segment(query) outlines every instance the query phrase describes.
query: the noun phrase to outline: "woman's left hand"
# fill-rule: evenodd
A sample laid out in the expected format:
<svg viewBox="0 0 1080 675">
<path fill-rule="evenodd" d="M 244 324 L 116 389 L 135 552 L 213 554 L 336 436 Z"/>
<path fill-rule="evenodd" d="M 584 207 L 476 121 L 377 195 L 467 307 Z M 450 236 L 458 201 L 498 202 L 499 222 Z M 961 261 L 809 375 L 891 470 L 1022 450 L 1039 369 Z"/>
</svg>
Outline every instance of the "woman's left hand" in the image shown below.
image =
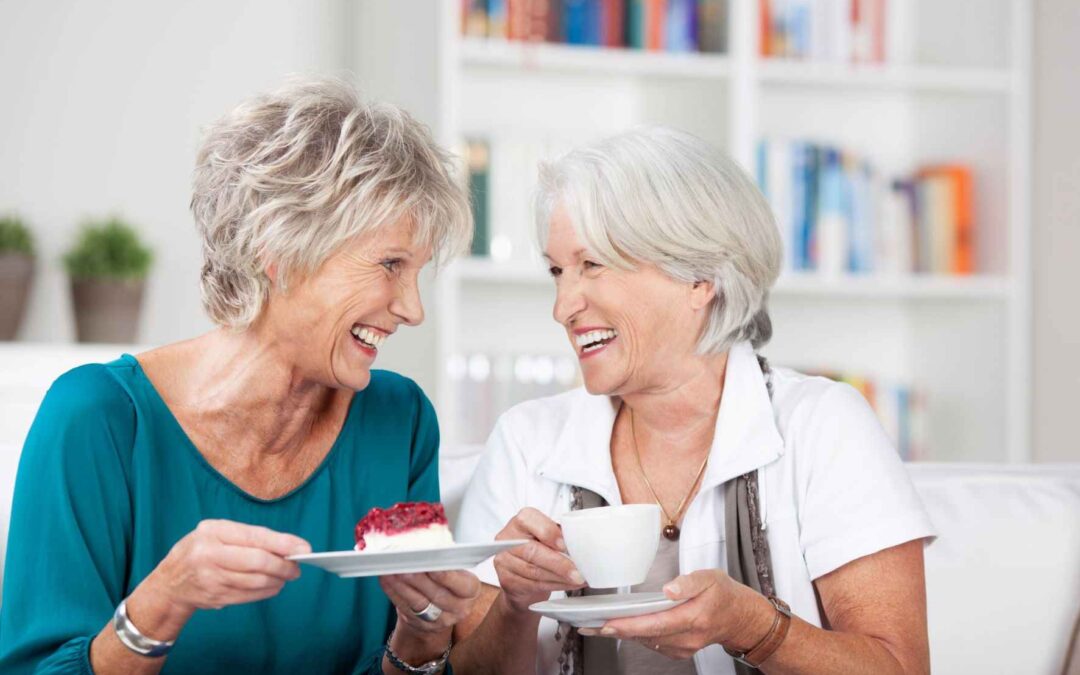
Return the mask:
<svg viewBox="0 0 1080 675">
<path fill-rule="evenodd" d="M 722 570 L 702 570 L 673 579 L 663 589 L 668 598 L 675 600 L 686 599 L 683 604 L 666 611 L 648 615 L 608 621 L 601 629 L 582 629 L 580 634 L 634 640 L 673 659 L 688 659 L 696 652 L 712 644 L 726 644 L 741 647 L 748 641 L 750 645 L 757 643 L 753 635 L 759 628 L 763 615 L 757 613 L 761 607 L 755 599 L 769 605 L 764 597 L 747 587 L 734 581 Z M 758 639 L 769 630 L 766 624 Z"/>
<path fill-rule="evenodd" d="M 468 616 L 480 591 L 480 583 L 476 576 L 466 571 L 445 571 L 438 572 L 392 575 L 380 577 L 380 585 L 397 609 L 399 626 L 404 624 L 418 633 L 443 633 Z M 430 604 L 441 610 L 436 621 L 427 621 L 416 615 Z"/>
</svg>

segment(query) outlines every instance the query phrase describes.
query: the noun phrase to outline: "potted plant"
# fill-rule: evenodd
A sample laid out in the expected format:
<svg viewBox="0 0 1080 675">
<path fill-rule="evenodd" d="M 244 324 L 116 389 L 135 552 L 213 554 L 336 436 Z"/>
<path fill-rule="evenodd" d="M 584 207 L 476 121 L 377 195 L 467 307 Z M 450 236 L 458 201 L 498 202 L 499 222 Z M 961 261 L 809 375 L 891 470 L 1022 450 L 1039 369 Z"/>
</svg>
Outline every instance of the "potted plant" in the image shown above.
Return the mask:
<svg viewBox="0 0 1080 675">
<path fill-rule="evenodd" d="M 64 257 L 63 261 L 71 280 L 76 319 L 77 338 L 81 342 L 131 343 L 135 341 L 145 281 L 152 261 L 151 251 L 141 243 L 133 227 L 116 217 L 85 224 L 75 245 Z"/>
<path fill-rule="evenodd" d="M 34 267 L 34 250 L 32 234 L 19 217 L 12 215 L 0 217 L 0 340 L 11 340 L 15 338 L 27 304 Z"/>
</svg>

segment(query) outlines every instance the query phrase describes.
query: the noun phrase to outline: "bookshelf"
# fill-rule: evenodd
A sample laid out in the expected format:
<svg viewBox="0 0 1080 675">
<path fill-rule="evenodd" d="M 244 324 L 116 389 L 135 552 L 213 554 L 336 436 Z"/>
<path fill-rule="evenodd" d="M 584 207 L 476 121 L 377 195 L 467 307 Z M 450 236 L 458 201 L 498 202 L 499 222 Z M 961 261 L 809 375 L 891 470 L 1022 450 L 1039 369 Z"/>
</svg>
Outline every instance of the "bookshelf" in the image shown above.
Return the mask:
<svg viewBox="0 0 1080 675">
<path fill-rule="evenodd" d="M 491 232 L 513 244 L 499 259 L 465 259 L 448 267 L 430 289 L 431 326 L 422 338 L 436 382 L 434 397 L 447 442 L 476 441 L 487 433 L 465 409 L 477 403 L 463 396 L 447 365 L 453 357 L 470 354 L 567 356 L 566 336 L 550 317 L 554 290 L 531 245 L 531 222 L 528 218 L 529 162 L 637 123 L 661 123 L 683 128 L 721 147 L 753 174 L 758 141 L 764 138 L 809 138 L 855 150 L 886 172 L 900 173 L 929 162 L 958 161 L 971 166 L 975 177 L 976 271 L 975 275 L 784 273 L 769 301 L 776 335 L 763 351 L 773 362 L 813 371 L 845 372 L 910 383 L 926 395 L 925 446 L 921 459 L 1002 462 L 1030 462 L 1031 341 L 1030 336 L 1030 0 L 887 0 L 885 58 L 881 64 L 830 63 L 760 56 L 758 0 L 728 0 L 728 50 L 725 54 L 672 53 L 463 37 L 458 2 L 371 0 L 353 8 L 351 62 L 362 87 L 372 95 L 402 104 L 431 125 L 442 142 L 459 149 L 467 138 L 485 138 L 495 147 L 529 147 L 500 165 L 515 176 L 512 204 L 492 207 Z"/>
</svg>

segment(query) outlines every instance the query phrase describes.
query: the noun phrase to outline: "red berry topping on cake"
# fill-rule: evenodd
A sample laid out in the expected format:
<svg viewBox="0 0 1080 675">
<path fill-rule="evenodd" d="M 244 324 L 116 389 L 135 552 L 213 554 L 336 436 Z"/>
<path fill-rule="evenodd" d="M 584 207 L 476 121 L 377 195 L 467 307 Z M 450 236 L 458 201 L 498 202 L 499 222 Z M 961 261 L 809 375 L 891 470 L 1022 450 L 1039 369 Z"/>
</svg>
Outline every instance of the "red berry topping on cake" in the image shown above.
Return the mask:
<svg viewBox="0 0 1080 675">
<path fill-rule="evenodd" d="M 415 502 L 404 502 L 387 509 L 372 508 L 367 515 L 358 522 L 355 528 L 355 538 L 358 550 L 362 550 L 366 547 L 365 536 L 374 533 L 390 536 L 398 535 L 419 529 L 427 528 L 433 525 L 449 525 L 443 505 L 439 503 Z"/>
</svg>

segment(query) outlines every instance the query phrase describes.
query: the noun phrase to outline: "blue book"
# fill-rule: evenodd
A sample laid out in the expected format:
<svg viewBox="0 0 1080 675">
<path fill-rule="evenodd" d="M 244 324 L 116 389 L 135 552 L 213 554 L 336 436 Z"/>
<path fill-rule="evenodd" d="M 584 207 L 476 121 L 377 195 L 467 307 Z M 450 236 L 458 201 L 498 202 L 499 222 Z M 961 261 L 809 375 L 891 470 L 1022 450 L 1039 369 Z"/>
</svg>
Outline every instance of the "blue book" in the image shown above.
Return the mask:
<svg viewBox="0 0 1080 675">
<path fill-rule="evenodd" d="M 849 223 L 850 227 L 851 255 L 849 267 L 853 272 L 868 273 L 874 271 L 875 255 L 875 224 L 873 219 L 872 198 L 873 172 L 869 164 L 861 161 L 852 177 L 851 219 Z"/>
<path fill-rule="evenodd" d="M 803 216 L 803 226 L 804 248 L 808 269 L 817 269 L 817 223 L 819 208 L 819 194 L 818 190 L 821 160 L 821 149 L 813 144 L 807 143 L 804 147 L 806 157 L 804 165 L 806 190 L 805 209 Z"/>
<path fill-rule="evenodd" d="M 794 251 L 793 262 L 795 270 L 811 270 L 808 243 L 808 225 L 805 220 L 808 200 L 807 177 L 807 144 L 799 141 L 791 141 L 791 169 L 792 173 L 791 188 L 791 202 L 792 208 L 791 217 L 793 228 L 793 247 Z"/>
<path fill-rule="evenodd" d="M 696 50 L 696 24 L 697 0 L 667 0 L 667 14 L 665 18 L 665 47 L 667 51 L 676 52 L 690 52 Z"/>
<path fill-rule="evenodd" d="M 603 0 L 586 0 L 586 44 L 599 46 L 603 44 L 603 15 L 602 8 Z"/>
<path fill-rule="evenodd" d="M 566 44 L 582 45 L 589 44 L 589 8 L 590 0 L 563 0 L 563 26 Z"/>
</svg>

